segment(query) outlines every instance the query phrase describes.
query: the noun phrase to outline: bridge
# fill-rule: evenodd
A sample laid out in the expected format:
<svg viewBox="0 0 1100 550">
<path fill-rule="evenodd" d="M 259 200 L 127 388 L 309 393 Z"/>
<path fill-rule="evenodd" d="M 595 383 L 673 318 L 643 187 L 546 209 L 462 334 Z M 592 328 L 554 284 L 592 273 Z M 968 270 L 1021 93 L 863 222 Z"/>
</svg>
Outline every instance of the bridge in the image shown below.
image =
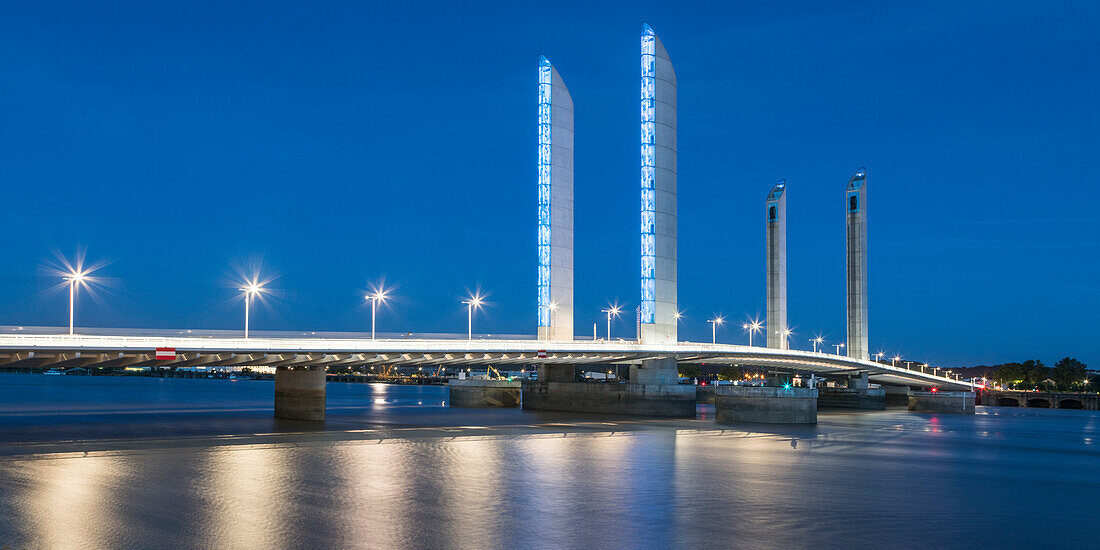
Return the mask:
<svg viewBox="0 0 1100 550">
<path fill-rule="evenodd" d="M 0 366 L 87 367 L 157 366 L 162 367 L 217 366 L 322 367 L 409 366 L 526 365 L 640 364 L 647 360 L 673 359 L 678 363 L 693 363 L 742 365 L 830 377 L 843 377 L 865 373 L 871 381 L 882 384 L 925 388 L 972 389 L 972 383 L 931 372 L 826 353 L 735 345 L 686 342 L 660 345 L 612 340 L 541 341 L 533 339 L 435 339 L 419 338 L 379 339 L 339 337 L 304 337 L 292 335 L 247 338 L 219 336 L 178 335 L 179 331 L 160 331 L 176 335 L 148 335 L 151 331 L 144 335 L 0 334 Z M 157 349 L 172 350 L 169 358 L 157 359 Z"/>
<path fill-rule="evenodd" d="M 328 367 L 396 366 L 537 365 L 538 384 L 523 384 L 524 407 L 577 411 L 678 416 L 695 415 L 695 390 L 678 384 L 678 363 L 730 364 L 764 368 L 783 374 L 804 373 L 847 381 L 841 401 L 885 403 L 884 389 L 870 388 L 870 381 L 898 388 L 972 390 L 974 385 L 923 367 L 909 368 L 870 360 L 867 286 L 868 180 L 866 168 L 857 169 L 844 186 L 844 203 L 836 203 L 836 216 L 844 212 L 846 231 L 846 335 L 835 354 L 790 350 L 787 287 L 786 200 L 796 187 L 783 180 L 771 187 L 763 206 L 766 251 L 767 317 L 764 323 L 752 322 L 753 332 L 766 326 L 766 347 L 680 341 L 681 305 L 678 300 L 677 205 L 677 78 L 669 53 L 650 25 L 643 24 L 640 45 L 640 205 L 639 292 L 635 341 L 578 339 L 574 327 L 574 104 L 560 72 L 545 56 L 538 60 L 537 164 L 537 233 L 536 338 L 472 338 L 473 314 L 481 300 L 475 296 L 467 300 L 467 338 L 374 338 L 374 312 L 385 293 L 371 295 L 372 336 L 293 334 L 249 337 L 250 305 L 263 288 L 256 277 L 244 284 L 244 338 L 228 333 L 198 335 L 193 331 L 77 333 L 74 324 L 74 295 L 87 278 L 80 268 L 64 278 L 69 287 L 69 334 L 55 334 L 50 330 L 0 330 L 0 366 L 114 367 L 125 366 L 266 366 L 275 368 L 275 415 L 315 420 L 324 419 L 324 373 Z M 629 365 L 628 383 L 614 386 L 577 383 L 574 367 L 586 364 Z M 792 402 L 792 393 L 749 392 L 735 398 L 754 402 L 749 407 L 786 407 L 775 400 Z M 485 380 L 486 384 L 461 383 L 464 392 L 504 392 L 518 401 L 519 388 Z M 817 400 L 817 388 L 804 388 L 807 394 L 794 400 Z M 608 327 L 620 310 L 616 305 L 607 310 Z M 723 318 L 709 320 L 713 331 Z"/>
<path fill-rule="evenodd" d="M 982 405 L 993 406 L 1044 408 L 1075 409 L 1100 410 L 1100 393 L 1057 392 L 1010 390 L 999 390 L 983 389 L 978 396 Z"/>
</svg>

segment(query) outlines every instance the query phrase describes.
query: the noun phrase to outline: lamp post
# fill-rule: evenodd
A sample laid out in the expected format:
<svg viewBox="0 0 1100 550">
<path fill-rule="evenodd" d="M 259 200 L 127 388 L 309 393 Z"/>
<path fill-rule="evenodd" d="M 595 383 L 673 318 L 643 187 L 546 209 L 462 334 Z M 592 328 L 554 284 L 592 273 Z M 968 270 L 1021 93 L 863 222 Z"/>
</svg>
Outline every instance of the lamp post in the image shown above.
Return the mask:
<svg viewBox="0 0 1100 550">
<path fill-rule="evenodd" d="M 611 324 L 613 315 L 616 317 L 620 314 L 621 310 L 620 306 L 614 305 L 600 311 L 606 313 L 607 327 L 607 341 L 611 343 Z"/>
<path fill-rule="evenodd" d="M 836 355 L 840 356 L 840 349 L 845 347 L 845 343 L 841 343 L 837 344 L 833 344 L 836 349 Z"/>
<path fill-rule="evenodd" d="M 744 330 L 748 331 L 749 337 L 749 346 L 752 347 L 753 345 L 753 334 L 761 331 L 763 324 L 755 320 L 750 323 L 745 323 L 741 326 Z"/>
<path fill-rule="evenodd" d="M 461 303 L 467 305 L 468 313 L 468 340 L 472 340 L 472 322 L 474 309 L 479 307 L 482 303 L 482 298 L 478 295 L 474 295 L 467 300 L 463 300 Z"/>
<path fill-rule="evenodd" d="M 822 343 L 824 341 L 823 337 L 818 337 L 808 340 L 813 343 L 813 350 L 816 354 L 818 351 L 818 345 Z"/>
<path fill-rule="evenodd" d="M 75 294 L 78 285 L 84 282 L 87 272 L 82 270 L 71 271 L 64 279 L 68 282 L 69 290 L 69 335 L 74 335 L 74 324 Z"/>
<path fill-rule="evenodd" d="M 715 318 L 706 321 L 712 325 L 712 344 L 716 344 L 716 327 L 724 323 L 724 318 L 720 316 L 716 316 Z"/>
<path fill-rule="evenodd" d="M 885 353 L 881 351 L 875 354 L 874 354 L 876 358 L 876 362 L 881 362 L 881 358 L 885 355 Z"/>
<path fill-rule="evenodd" d="M 896 367 L 896 362 L 902 359 L 901 358 L 899 355 L 895 355 L 892 359 L 892 363 L 891 364 Z"/>
<path fill-rule="evenodd" d="M 371 340 L 375 340 L 376 314 L 377 306 L 379 302 L 384 302 L 385 298 L 385 291 L 380 287 L 374 294 L 365 296 L 365 299 L 371 301 Z"/>
<path fill-rule="evenodd" d="M 792 332 L 789 328 L 782 330 L 782 335 L 784 339 L 784 341 L 785 347 L 789 349 L 789 338 L 792 333 Z"/>
<path fill-rule="evenodd" d="M 247 283 L 245 287 L 238 288 L 245 293 L 245 314 L 244 337 L 249 338 L 250 305 L 256 295 L 257 296 L 263 289 L 262 284 L 253 279 L 252 281 Z"/>
</svg>

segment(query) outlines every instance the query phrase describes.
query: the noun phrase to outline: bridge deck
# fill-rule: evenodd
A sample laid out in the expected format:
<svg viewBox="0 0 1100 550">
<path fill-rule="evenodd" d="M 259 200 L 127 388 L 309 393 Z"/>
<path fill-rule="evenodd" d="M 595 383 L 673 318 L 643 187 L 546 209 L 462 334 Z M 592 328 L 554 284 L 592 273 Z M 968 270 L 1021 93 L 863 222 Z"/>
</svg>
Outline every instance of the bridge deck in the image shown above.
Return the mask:
<svg viewBox="0 0 1100 550">
<path fill-rule="evenodd" d="M 389 339 L 310 337 L 238 337 L 171 335 L 141 336 L 114 335 L 0 334 L 0 366 L 32 363 L 41 366 L 239 366 L 348 366 L 391 365 L 398 366 L 567 364 L 634 364 L 646 359 L 673 358 L 680 362 L 747 365 L 834 376 L 866 371 L 870 379 L 882 384 L 971 389 L 970 383 L 911 369 L 824 353 L 722 344 L 683 342 L 673 345 L 646 345 L 630 341 L 589 341 L 557 342 L 529 340 L 475 339 Z M 175 348 L 175 360 L 155 360 L 156 348 Z M 537 357 L 539 350 L 547 353 L 545 358 Z"/>
</svg>

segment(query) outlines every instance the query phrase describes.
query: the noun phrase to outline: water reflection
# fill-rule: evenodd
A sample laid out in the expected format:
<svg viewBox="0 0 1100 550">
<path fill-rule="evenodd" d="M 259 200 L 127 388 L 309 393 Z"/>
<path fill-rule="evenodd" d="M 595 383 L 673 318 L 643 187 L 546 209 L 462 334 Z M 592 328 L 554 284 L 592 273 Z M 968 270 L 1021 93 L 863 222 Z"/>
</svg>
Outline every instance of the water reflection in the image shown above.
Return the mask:
<svg viewBox="0 0 1100 550">
<path fill-rule="evenodd" d="M 37 533 L 44 548 L 109 547 L 111 531 L 103 527 L 109 525 L 115 514 L 112 508 L 111 490 L 118 485 L 119 471 L 114 466 L 112 458 L 81 459 L 67 458 L 25 464 L 22 477 L 29 486 L 29 491 L 21 499 L 24 504 L 20 517 Z"/>
<path fill-rule="evenodd" d="M 218 448 L 200 455 L 198 462 L 203 465 L 202 476 L 195 481 L 193 489 L 198 501 L 203 503 L 199 510 L 204 516 L 202 523 L 207 530 L 206 537 L 216 548 L 241 548 L 250 546 L 275 547 L 284 536 L 289 526 L 285 522 L 286 518 L 280 514 L 285 508 L 287 482 L 283 456 L 271 453 L 269 448 L 251 446 Z"/>
<path fill-rule="evenodd" d="M 386 387 L 388 406 L 378 409 L 369 400 L 381 395 L 365 387 L 334 391 L 339 407 L 362 407 L 336 416 L 322 431 L 290 430 L 276 437 L 248 435 L 105 440 L 91 453 L 0 454 L 0 546 L 55 548 L 167 547 L 251 548 L 600 547 L 796 547 L 937 546 L 957 547 L 979 538 L 985 545 L 1011 547 L 1032 545 L 1089 546 L 1092 542 L 1100 479 L 1095 466 L 1100 460 L 1100 414 L 1088 411 L 1024 411 L 970 416 L 916 415 L 902 411 L 856 414 L 822 414 L 816 427 L 719 426 L 710 421 L 669 421 L 592 417 L 557 424 L 523 411 L 466 411 L 415 405 L 416 401 L 437 402 L 432 389 Z M 1056 540 L 1045 526 L 1058 524 Z"/>
<path fill-rule="evenodd" d="M 407 446 L 384 443 L 366 443 L 336 446 L 333 454 L 334 462 L 339 468 L 333 473 L 337 481 L 332 504 L 339 509 L 348 511 L 339 518 L 338 526 L 344 543 L 352 546 L 374 548 L 394 547 L 400 541 L 409 539 L 418 522 L 409 503 L 415 498 L 412 488 L 413 477 L 409 471 L 421 469 L 422 465 L 413 463 Z"/>
</svg>

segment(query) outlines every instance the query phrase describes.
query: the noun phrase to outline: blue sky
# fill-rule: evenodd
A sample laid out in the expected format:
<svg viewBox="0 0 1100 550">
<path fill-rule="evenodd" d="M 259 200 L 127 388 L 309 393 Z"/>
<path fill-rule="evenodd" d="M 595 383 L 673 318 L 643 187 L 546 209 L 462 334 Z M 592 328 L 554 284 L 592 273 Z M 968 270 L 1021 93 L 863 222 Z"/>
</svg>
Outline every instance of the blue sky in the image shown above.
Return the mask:
<svg viewBox="0 0 1100 550">
<path fill-rule="evenodd" d="M 638 39 L 642 20 L 651 24 L 670 52 L 679 80 L 679 276 L 683 339 L 708 340 L 707 318 L 717 313 L 737 322 L 764 312 L 764 196 L 779 177 L 788 180 L 789 312 L 797 348 L 816 333 L 838 342 L 844 334 L 844 185 L 856 167 L 868 167 L 870 347 L 951 366 L 1073 355 L 1100 368 L 1100 189 L 1095 180 L 1100 121 L 1095 92 L 1100 81 L 1100 6 L 1092 2 L 678 2 L 483 4 L 464 3 L 118 2 L 7 2 L 0 23 L 0 132 L 3 268 L 0 272 L 0 325 L 63 325 L 67 302 L 48 266 L 83 249 L 105 280 L 79 302 L 78 324 L 103 327 L 238 328 L 243 314 L 236 274 L 260 263 L 275 291 L 255 315 L 256 330 L 370 330 L 362 293 L 381 278 L 396 287 L 390 305 L 379 314 L 379 331 L 463 332 L 466 322 L 460 299 L 475 287 L 489 293 L 490 307 L 476 319 L 477 332 L 533 333 L 535 324 L 536 110 L 537 56 L 547 54 L 569 86 L 576 108 L 576 326 L 585 335 L 610 300 L 634 309 L 638 301 Z M 725 329 L 721 341 L 745 342 L 741 330 Z M 630 335 L 634 327 L 623 320 L 615 332 Z"/>
</svg>

